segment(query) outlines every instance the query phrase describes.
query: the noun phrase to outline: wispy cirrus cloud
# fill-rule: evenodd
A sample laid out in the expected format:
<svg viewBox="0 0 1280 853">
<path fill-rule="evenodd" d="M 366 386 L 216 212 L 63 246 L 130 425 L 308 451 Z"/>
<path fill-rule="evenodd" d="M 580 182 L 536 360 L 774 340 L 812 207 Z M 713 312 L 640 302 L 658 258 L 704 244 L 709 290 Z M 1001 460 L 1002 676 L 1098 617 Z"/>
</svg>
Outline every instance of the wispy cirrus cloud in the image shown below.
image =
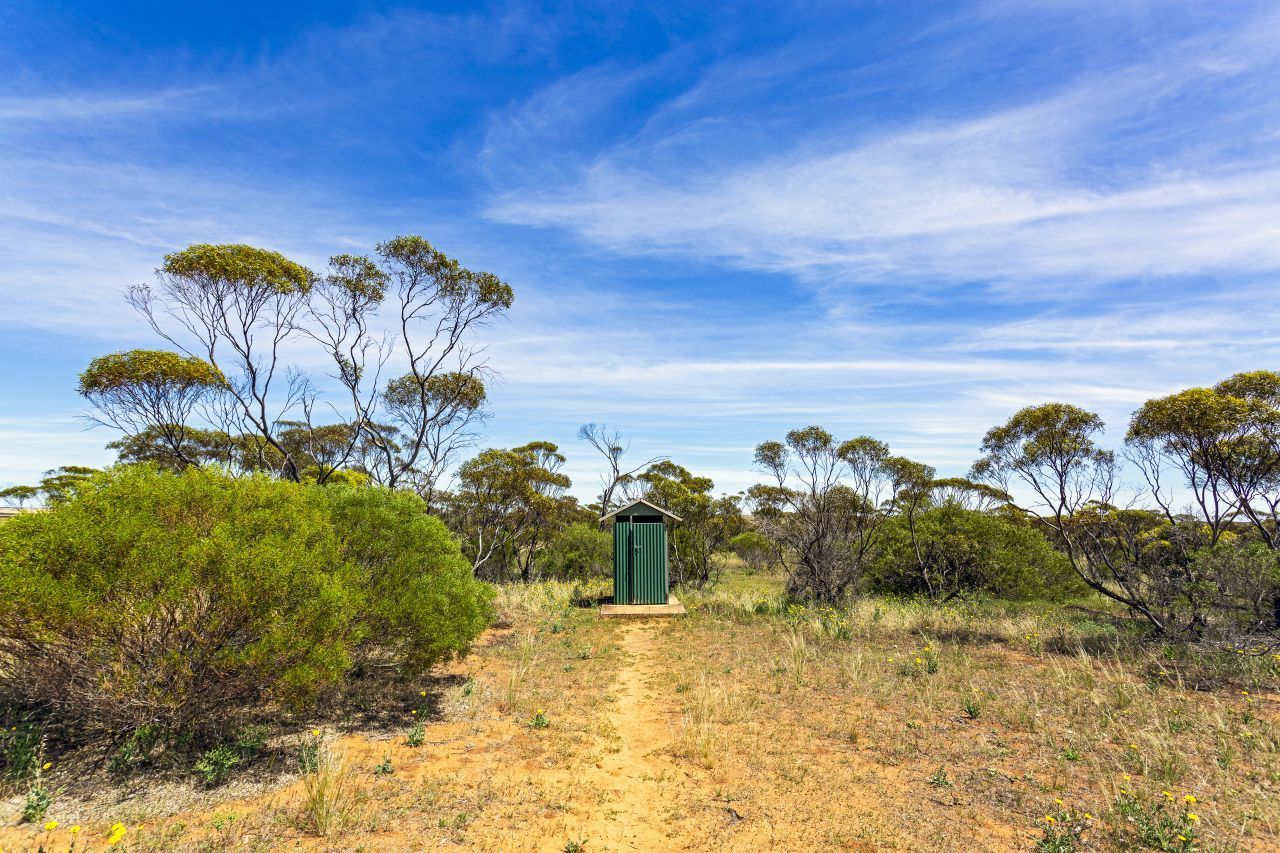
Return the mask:
<svg viewBox="0 0 1280 853">
<path fill-rule="evenodd" d="M 1085 282 L 1280 270 L 1280 156 L 1275 145 L 1280 92 L 1268 84 L 1280 70 L 1280 58 L 1267 46 L 1280 36 L 1280 16 L 1241 20 L 1228 32 L 1168 37 L 1149 61 L 1085 71 L 1012 107 L 999 99 L 962 117 L 888 122 L 879 131 L 853 130 L 845 117 L 809 116 L 810 126 L 793 127 L 764 157 L 734 154 L 735 115 L 689 112 L 684 95 L 658 112 L 683 116 L 679 123 L 655 117 L 635 135 L 604 148 L 569 177 L 499 190 L 489 214 L 500 221 L 567 229 L 612 251 L 716 257 L 743 267 L 859 283 L 942 284 L 1081 280 Z M 608 79 L 625 90 L 636 79 Z M 707 75 L 735 79 L 723 69 Z M 713 155 L 719 142 L 728 156 Z"/>
</svg>

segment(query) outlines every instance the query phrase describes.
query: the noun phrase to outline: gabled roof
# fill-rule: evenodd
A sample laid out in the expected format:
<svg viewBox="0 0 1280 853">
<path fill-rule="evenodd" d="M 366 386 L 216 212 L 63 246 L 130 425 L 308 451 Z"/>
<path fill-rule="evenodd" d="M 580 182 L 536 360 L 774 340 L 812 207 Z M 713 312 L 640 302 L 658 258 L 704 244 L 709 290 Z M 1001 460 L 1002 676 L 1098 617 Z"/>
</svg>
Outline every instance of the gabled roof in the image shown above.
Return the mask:
<svg viewBox="0 0 1280 853">
<path fill-rule="evenodd" d="M 636 499 L 601 517 L 599 521 L 604 521 L 633 507 L 642 504 L 675 521 L 682 521 L 682 518 L 667 510 L 643 499 Z"/>
</svg>

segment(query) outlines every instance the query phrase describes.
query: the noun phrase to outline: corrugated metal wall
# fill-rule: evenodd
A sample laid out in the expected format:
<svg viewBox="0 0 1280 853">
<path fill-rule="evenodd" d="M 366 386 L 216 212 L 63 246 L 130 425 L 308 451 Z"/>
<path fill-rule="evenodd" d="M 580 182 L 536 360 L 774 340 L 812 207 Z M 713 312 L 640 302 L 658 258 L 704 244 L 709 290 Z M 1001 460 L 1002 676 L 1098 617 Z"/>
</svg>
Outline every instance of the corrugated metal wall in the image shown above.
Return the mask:
<svg viewBox="0 0 1280 853">
<path fill-rule="evenodd" d="M 665 524 L 642 523 L 638 524 L 632 523 L 635 604 L 665 604 L 667 600 L 666 578 Z"/>
<path fill-rule="evenodd" d="M 665 604 L 667 600 L 668 573 L 667 568 L 666 524 L 660 523 L 635 523 L 627 521 L 614 523 L 614 557 L 615 603 L 644 604 Z"/>
<path fill-rule="evenodd" d="M 613 526 L 614 542 L 614 580 L 615 584 L 614 603 L 619 604 L 631 604 L 630 574 L 631 522 L 615 522 Z"/>
</svg>

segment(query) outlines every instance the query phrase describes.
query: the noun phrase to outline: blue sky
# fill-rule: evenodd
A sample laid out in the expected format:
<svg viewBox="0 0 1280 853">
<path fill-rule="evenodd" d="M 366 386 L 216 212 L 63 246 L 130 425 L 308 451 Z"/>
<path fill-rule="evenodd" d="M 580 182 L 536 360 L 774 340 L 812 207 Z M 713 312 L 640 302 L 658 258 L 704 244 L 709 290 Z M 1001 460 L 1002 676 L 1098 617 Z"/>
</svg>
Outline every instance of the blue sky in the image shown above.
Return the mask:
<svg viewBox="0 0 1280 853">
<path fill-rule="evenodd" d="M 553 439 L 568 453 L 577 494 L 590 496 L 598 466 L 573 435 L 583 421 L 605 421 L 631 436 L 636 455 L 665 453 L 733 492 L 753 482 L 751 447 L 813 422 L 843 437 L 869 433 L 949 474 L 967 470 L 984 431 L 1025 404 L 1064 399 L 1099 411 L 1118 445 L 1129 413 L 1147 398 L 1249 369 L 1278 367 L 1276 282 L 1280 256 L 1280 11 L 1273 3 L 1116 2 L 801 3 L 788 7 L 637 4 L 547 5 L 33 3 L 9 0 L 0 21 L 0 485 L 31 481 L 57 464 L 107 464 L 107 430 L 84 430 L 75 376 L 95 354 L 157 343 L 121 299 L 125 286 L 147 280 L 165 253 L 194 242 L 250 242 L 313 264 L 400 233 L 420 233 L 469 266 L 499 273 L 518 294 L 511 316 L 484 335 L 498 383 L 486 445 Z"/>
</svg>

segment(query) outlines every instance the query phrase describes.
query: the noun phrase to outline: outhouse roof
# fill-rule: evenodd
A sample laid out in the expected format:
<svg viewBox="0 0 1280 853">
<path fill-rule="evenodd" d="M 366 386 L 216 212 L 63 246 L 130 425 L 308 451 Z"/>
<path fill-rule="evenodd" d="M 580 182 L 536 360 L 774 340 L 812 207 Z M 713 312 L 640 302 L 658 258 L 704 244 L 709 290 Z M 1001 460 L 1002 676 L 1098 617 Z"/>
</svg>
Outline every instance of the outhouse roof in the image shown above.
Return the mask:
<svg viewBox="0 0 1280 853">
<path fill-rule="evenodd" d="M 675 521 L 682 521 L 682 518 L 671 512 L 648 501 L 643 499 L 636 499 L 601 517 L 599 520 L 604 521 L 629 509 L 642 504 Z"/>
</svg>

